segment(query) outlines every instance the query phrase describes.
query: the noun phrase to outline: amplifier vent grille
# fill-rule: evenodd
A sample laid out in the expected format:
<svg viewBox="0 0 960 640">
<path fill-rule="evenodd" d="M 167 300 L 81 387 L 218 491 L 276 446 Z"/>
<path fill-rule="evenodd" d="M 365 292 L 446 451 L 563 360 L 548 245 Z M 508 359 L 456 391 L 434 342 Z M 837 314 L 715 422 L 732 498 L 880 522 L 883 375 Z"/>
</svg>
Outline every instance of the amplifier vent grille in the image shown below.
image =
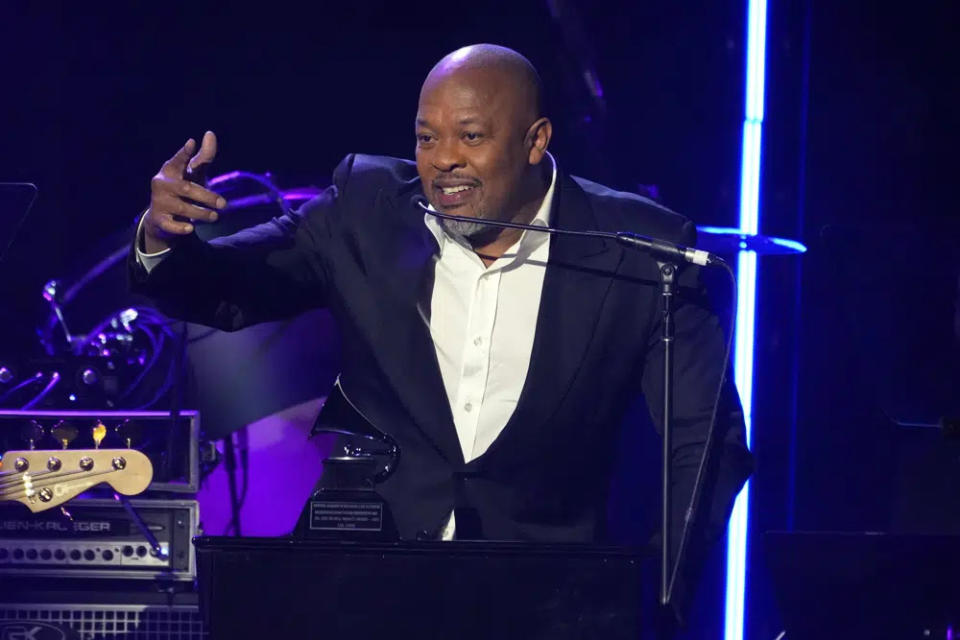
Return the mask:
<svg viewBox="0 0 960 640">
<path fill-rule="evenodd" d="M 86 605 L 71 604 L 25 605 L 0 605 L 0 631 L 12 623 L 37 621 L 68 627 L 82 640 L 208 640 L 208 635 L 203 627 L 197 607 L 165 607 L 138 605 Z"/>
</svg>

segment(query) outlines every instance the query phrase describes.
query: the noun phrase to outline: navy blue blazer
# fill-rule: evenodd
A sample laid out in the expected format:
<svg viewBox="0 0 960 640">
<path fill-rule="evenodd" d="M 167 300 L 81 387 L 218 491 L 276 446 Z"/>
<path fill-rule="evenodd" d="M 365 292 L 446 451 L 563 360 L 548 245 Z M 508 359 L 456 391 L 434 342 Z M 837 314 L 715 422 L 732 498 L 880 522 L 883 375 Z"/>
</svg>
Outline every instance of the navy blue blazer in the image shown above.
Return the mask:
<svg viewBox="0 0 960 640">
<path fill-rule="evenodd" d="M 167 315 L 230 331 L 318 307 L 329 307 L 342 335 L 342 387 L 369 420 L 400 443 L 404 457 L 380 491 L 389 500 L 402 538 L 438 531 L 454 505 L 475 509 L 485 538 L 572 542 L 602 539 L 606 499 L 617 436 L 626 408 L 642 393 L 658 425 L 662 403 L 659 278 L 654 259 L 605 239 L 556 236 L 552 240 L 529 370 L 514 414 L 490 449 L 468 465 L 464 462 L 427 324 L 436 244 L 412 199 L 423 191 L 413 162 L 379 156 L 349 155 L 335 170 L 332 186 L 294 213 L 208 243 L 188 236 L 148 276 L 131 256 L 130 269 L 134 289 L 153 297 Z M 679 274 L 680 294 L 676 309 L 674 478 L 675 532 L 680 527 L 706 436 L 724 351 L 724 331 L 708 303 L 697 268 L 686 267 Z M 558 171 L 552 223 L 564 229 L 628 230 L 693 246 L 696 230 L 689 220 L 637 195 L 620 192 Z M 733 384 L 726 382 L 718 422 L 718 448 L 704 511 L 705 537 L 719 536 L 735 495 L 752 469 L 744 441 L 743 418 Z"/>
</svg>

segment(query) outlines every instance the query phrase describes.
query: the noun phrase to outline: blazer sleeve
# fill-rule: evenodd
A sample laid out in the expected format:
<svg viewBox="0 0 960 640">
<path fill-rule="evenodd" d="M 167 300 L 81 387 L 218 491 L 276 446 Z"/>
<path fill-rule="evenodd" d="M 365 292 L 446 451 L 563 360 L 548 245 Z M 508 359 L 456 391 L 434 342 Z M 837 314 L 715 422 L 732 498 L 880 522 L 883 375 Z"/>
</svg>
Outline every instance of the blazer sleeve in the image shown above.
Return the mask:
<svg viewBox="0 0 960 640">
<path fill-rule="evenodd" d="M 257 323 L 288 318 L 308 309 L 325 306 L 330 293 L 329 245 L 336 241 L 341 215 L 340 196 L 349 180 L 354 158 L 352 154 L 344 159 L 334 172 L 333 184 L 298 210 L 228 236 L 204 242 L 194 234 L 182 239 L 165 259 L 148 274 L 137 261 L 133 247 L 128 257 L 128 274 L 133 292 L 146 295 L 168 316 L 217 328 L 226 331 L 234 331 Z"/>
<path fill-rule="evenodd" d="M 722 537 L 736 496 L 753 469 L 752 457 L 746 445 L 744 416 L 728 365 L 724 360 L 727 338 L 722 324 L 714 312 L 701 278 L 701 268 L 689 265 L 680 270 L 678 277 L 678 293 L 674 308 L 675 339 L 673 356 L 672 533 L 671 551 L 675 558 L 701 459 L 710 433 L 711 419 L 719 381 L 723 377 L 710 457 L 706 469 L 706 481 L 697 512 L 693 516 L 686 558 L 675 587 L 675 600 L 681 613 L 688 603 L 708 550 Z M 658 319 L 652 331 L 642 379 L 643 391 L 657 429 L 662 429 L 663 399 L 663 367 L 664 351 L 661 339 L 662 320 Z M 688 220 L 678 241 L 688 246 L 696 246 L 696 227 Z"/>
</svg>

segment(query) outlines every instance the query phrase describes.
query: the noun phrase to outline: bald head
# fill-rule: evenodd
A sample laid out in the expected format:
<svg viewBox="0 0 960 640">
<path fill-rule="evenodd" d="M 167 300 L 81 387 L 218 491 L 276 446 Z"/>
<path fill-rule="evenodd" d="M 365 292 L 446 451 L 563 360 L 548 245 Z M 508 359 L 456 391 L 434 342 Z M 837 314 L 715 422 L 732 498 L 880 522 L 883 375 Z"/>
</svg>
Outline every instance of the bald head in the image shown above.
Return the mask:
<svg viewBox="0 0 960 640">
<path fill-rule="evenodd" d="M 542 116 L 542 84 L 538 73 L 530 61 L 518 52 L 503 46 L 488 44 L 478 44 L 460 48 L 443 57 L 430 71 L 421 89 L 421 99 L 425 92 L 444 82 L 471 79 L 492 84 L 496 92 L 510 94 L 511 101 L 525 120 L 524 126 Z"/>
<path fill-rule="evenodd" d="M 528 60 L 515 51 L 499 46 L 483 44 L 464 47 L 445 56 L 430 71 L 421 89 L 416 120 L 417 166 L 425 194 L 436 209 L 469 217 L 528 222 L 535 214 L 552 177 L 552 163 L 543 163 L 553 126 L 541 113 L 541 87 L 538 74 Z M 512 237 L 476 222 L 456 230 L 481 245 L 486 242 L 500 243 L 509 248 Z"/>
</svg>

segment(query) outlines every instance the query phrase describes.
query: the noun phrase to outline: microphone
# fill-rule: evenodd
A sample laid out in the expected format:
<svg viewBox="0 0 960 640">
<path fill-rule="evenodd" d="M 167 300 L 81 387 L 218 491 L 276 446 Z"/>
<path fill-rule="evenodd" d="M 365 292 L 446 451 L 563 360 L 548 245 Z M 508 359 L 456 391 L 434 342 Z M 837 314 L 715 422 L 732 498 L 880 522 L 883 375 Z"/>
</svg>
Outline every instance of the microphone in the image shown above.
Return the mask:
<svg viewBox="0 0 960 640">
<path fill-rule="evenodd" d="M 725 266 L 726 262 L 720 257 L 709 252 L 657 239 L 633 232 L 581 231 L 503 221 L 492 220 L 444 213 L 430 208 L 427 199 L 418 193 L 411 198 L 411 203 L 417 205 L 427 213 L 437 218 L 468 223 L 477 223 L 485 226 L 526 230 L 561 235 L 603 238 L 613 240 L 623 245 L 639 248 L 660 259 L 671 261 L 680 261 L 703 266 Z"/>
</svg>

